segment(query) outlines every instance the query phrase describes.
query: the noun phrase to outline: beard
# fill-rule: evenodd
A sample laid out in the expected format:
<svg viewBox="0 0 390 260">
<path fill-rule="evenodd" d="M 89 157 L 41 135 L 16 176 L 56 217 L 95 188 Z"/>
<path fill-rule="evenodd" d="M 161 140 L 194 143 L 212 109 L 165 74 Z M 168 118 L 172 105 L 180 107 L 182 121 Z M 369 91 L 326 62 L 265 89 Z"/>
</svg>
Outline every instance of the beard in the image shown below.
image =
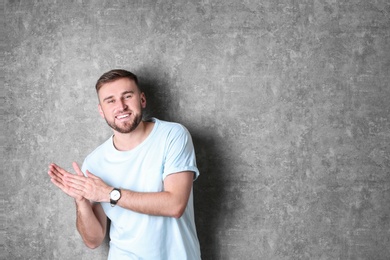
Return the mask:
<svg viewBox="0 0 390 260">
<path fill-rule="evenodd" d="M 127 134 L 125 133 L 130 133 L 136 129 L 141 122 L 142 120 L 142 114 L 132 114 L 134 115 L 134 119 L 131 121 L 126 122 L 124 123 L 120 126 L 115 123 L 115 119 L 113 122 L 110 122 L 106 119 L 105 119 L 108 125 L 114 130 L 120 133 Z"/>
</svg>

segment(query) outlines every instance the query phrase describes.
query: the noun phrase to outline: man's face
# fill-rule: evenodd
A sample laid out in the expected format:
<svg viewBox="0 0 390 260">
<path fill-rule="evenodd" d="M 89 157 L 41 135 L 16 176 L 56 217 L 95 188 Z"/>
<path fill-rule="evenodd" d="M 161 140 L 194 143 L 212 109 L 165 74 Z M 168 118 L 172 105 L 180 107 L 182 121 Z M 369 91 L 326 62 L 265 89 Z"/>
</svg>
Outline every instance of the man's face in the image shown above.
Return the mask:
<svg viewBox="0 0 390 260">
<path fill-rule="evenodd" d="M 98 91 L 99 105 L 99 111 L 101 115 L 112 129 L 120 133 L 129 133 L 136 129 L 142 120 L 142 111 L 146 106 L 146 101 L 144 93 L 141 93 L 134 81 L 130 80 L 126 78 L 122 78 L 112 82 L 104 84 Z"/>
</svg>

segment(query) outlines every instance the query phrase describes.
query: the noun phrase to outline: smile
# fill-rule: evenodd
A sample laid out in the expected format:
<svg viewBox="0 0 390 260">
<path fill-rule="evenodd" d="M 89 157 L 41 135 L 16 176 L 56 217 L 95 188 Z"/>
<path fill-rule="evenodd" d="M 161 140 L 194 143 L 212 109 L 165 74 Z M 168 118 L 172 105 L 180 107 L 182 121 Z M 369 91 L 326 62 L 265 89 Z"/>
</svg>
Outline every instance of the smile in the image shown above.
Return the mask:
<svg viewBox="0 0 390 260">
<path fill-rule="evenodd" d="M 130 116 L 129 114 L 126 114 L 122 115 L 116 116 L 117 119 L 122 119 L 126 118 Z"/>
</svg>

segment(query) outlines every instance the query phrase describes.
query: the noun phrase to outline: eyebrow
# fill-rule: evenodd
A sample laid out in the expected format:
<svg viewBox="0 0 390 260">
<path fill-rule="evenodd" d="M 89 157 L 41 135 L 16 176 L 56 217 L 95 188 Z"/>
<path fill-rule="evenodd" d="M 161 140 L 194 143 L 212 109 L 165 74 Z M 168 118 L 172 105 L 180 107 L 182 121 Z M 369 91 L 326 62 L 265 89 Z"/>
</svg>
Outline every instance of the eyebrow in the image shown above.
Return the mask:
<svg viewBox="0 0 390 260">
<path fill-rule="evenodd" d="M 123 96 L 127 94 L 134 94 L 135 92 L 131 90 L 127 90 L 129 91 L 125 91 L 121 93 L 121 96 Z M 110 99 L 114 98 L 114 95 L 110 95 L 112 96 L 109 96 L 103 99 L 103 102 Z"/>
<path fill-rule="evenodd" d="M 124 91 L 122 94 L 122 96 L 128 94 L 134 94 L 135 92 L 131 90 L 127 91 Z"/>
</svg>

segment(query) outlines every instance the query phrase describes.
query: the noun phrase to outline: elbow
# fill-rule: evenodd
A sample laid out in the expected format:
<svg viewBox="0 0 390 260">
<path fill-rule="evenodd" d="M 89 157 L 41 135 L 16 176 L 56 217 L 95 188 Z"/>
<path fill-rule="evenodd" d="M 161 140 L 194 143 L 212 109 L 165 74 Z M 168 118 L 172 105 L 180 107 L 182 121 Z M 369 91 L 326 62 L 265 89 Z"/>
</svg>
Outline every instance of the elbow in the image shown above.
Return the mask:
<svg viewBox="0 0 390 260">
<path fill-rule="evenodd" d="M 171 213 L 171 215 L 170 213 L 171 217 L 178 219 L 184 214 L 186 207 L 186 205 L 180 205 L 174 209 Z"/>
<path fill-rule="evenodd" d="M 99 245 L 87 243 L 84 244 L 90 249 L 96 249 Z"/>
<path fill-rule="evenodd" d="M 105 237 L 105 236 L 104 232 L 103 234 L 95 236 L 82 236 L 83 241 L 86 246 L 91 249 L 95 249 L 99 247 L 103 242 Z"/>
<path fill-rule="evenodd" d="M 106 235 L 103 229 L 102 228 L 100 232 L 98 231 L 97 231 L 93 233 L 82 232 L 82 230 L 77 225 L 77 230 L 78 230 L 83 242 L 84 242 L 85 246 L 91 249 L 95 249 L 99 247 L 103 242 L 105 238 L 105 234 Z"/>
<path fill-rule="evenodd" d="M 179 212 L 175 214 L 172 214 L 171 218 L 172 217 L 176 219 L 178 219 L 184 214 Z"/>
<path fill-rule="evenodd" d="M 88 248 L 93 249 L 95 249 L 99 247 L 100 246 L 102 242 L 96 241 L 85 241 L 84 239 L 84 243 Z"/>
</svg>

